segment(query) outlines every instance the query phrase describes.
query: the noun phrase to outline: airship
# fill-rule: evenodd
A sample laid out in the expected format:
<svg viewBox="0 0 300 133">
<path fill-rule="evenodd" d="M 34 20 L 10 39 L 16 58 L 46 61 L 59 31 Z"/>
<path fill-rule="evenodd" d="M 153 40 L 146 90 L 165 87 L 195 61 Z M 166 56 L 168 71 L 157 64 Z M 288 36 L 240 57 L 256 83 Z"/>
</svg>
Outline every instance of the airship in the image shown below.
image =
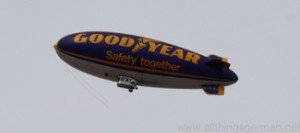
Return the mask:
<svg viewBox="0 0 300 133">
<path fill-rule="evenodd" d="M 131 92 L 141 86 L 175 89 L 203 89 L 208 95 L 224 95 L 224 86 L 227 86 L 237 82 L 238 78 L 236 74 L 230 69 L 230 64 L 227 58 L 215 55 L 204 56 L 195 52 L 168 43 L 153 39 L 139 36 L 120 33 L 108 32 L 81 32 L 65 36 L 56 43 L 54 47 L 59 57 L 68 64 L 81 71 L 100 78 L 116 82 L 117 86 L 127 89 Z"/>
</svg>

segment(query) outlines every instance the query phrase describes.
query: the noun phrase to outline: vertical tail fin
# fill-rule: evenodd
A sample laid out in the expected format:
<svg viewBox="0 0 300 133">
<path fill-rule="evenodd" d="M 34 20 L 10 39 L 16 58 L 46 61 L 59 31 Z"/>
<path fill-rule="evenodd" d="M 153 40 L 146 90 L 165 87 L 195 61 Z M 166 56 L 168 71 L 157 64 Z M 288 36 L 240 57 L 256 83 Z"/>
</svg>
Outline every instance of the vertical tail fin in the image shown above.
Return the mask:
<svg viewBox="0 0 300 133">
<path fill-rule="evenodd" d="M 206 94 L 211 95 L 224 95 L 224 90 L 225 92 L 224 87 L 225 86 L 211 85 L 205 85 L 207 86 L 203 86 L 203 89 Z"/>
<path fill-rule="evenodd" d="M 220 69 L 229 69 L 230 65 L 230 63 L 228 63 L 228 59 L 226 58 L 214 55 L 209 55 L 208 57 L 208 61 L 205 63 L 208 65 L 215 68 Z"/>
</svg>

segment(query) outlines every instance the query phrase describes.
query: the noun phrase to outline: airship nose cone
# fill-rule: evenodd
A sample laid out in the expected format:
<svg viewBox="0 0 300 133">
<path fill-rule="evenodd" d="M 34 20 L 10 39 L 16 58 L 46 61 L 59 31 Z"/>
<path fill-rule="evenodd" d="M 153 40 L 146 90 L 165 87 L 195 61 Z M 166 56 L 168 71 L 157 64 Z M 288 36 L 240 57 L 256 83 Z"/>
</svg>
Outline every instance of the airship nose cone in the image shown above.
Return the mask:
<svg viewBox="0 0 300 133">
<path fill-rule="evenodd" d="M 69 36 L 68 36 L 66 37 L 65 37 L 58 41 L 54 46 L 55 49 L 58 50 L 63 50 L 72 51 L 73 47 L 74 47 L 73 44 L 72 39 L 71 41 Z"/>
<path fill-rule="evenodd" d="M 64 37 L 57 42 L 54 46 L 54 47 L 56 50 L 57 51 L 66 53 L 64 52 L 71 52 L 76 53 L 82 49 L 83 48 L 78 48 L 80 47 L 79 45 L 75 45 L 73 38 L 74 38 L 74 35 L 71 35 Z"/>
<path fill-rule="evenodd" d="M 58 43 L 57 42 L 54 46 L 54 47 L 57 51 L 58 47 Z"/>
</svg>

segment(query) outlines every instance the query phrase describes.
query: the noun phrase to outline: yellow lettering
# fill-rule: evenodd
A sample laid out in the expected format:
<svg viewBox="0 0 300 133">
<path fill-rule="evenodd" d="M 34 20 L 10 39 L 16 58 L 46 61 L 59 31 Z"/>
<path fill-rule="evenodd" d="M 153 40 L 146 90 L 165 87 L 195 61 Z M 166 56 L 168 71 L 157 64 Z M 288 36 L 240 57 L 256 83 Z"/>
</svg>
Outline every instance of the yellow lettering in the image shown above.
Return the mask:
<svg viewBox="0 0 300 133">
<path fill-rule="evenodd" d="M 161 61 L 151 60 L 141 57 L 140 60 L 141 66 L 152 69 L 161 69 L 171 71 L 179 71 L 181 67 L 180 65 L 172 64 L 167 61 Z"/>
<path fill-rule="evenodd" d="M 149 52 L 155 52 L 157 48 L 161 46 L 161 44 L 157 44 L 154 42 L 149 42 L 150 47 L 149 48 Z"/>
<path fill-rule="evenodd" d="M 200 55 L 190 52 L 188 52 L 185 58 L 186 61 L 191 62 L 195 64 L 198 64 L 199 58 L 200 60 Z"/>
<path fill-rule="evenodd" d="M 118 43 L 119 41 L 119 37 L 114 35 L 109 35 L 105 38 L 105 42 L 109 45 L 114 45 Z"/>
<path fill-rule="evenodd" d="M 160 54 L 167 55 L 169 56 L 171 54 L 169 52 L 171 48 L 172 50 L 172 47 L 167 45 L 163 45 L 160 51 Z"/>
<path fill-rule="evenodd" d="M 87 40 L 86 34 L 77 34 L 74 38 L 74 42 L 77 43 L 85 43 Z"/>
<path fill-rule="evenodd" d="M 125 47 L 130 47 L 134 44 L 134 40 L 131 38 L 126 37 L 122 37 L 122 38 L 119 45 Z"/>
<path fill-rule="evenodd" d="M 177 49 L 169 56 L 177 56 L 179 60 L 180 59 L 183 59 L 183 50 L 181 49 Z"/>
<path fill-rule="evenodd" d="M 89 38 L 89 40 L 90 42 L 95 44 L 101 42 L 103 40 L 104 36 L 101 34 L 92 34 Z"/>
<path fill-rule="evenodd" d="M 106 59 L 110 60 L 113 59 L 113 52 L 111 51 L 107 51 L 106 54 Z"/>
</svg>

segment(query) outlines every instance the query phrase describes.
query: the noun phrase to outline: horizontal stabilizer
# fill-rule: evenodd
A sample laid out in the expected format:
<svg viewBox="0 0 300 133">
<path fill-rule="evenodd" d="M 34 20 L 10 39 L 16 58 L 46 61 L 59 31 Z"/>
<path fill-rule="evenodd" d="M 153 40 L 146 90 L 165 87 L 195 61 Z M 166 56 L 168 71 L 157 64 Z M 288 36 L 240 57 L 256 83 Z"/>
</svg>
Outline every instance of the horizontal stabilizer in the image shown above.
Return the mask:
<svg viewBox="0 0 300 133">
<path fill-rule="evenodd" d="M 220 57 L 215 55 L 211 55 L 209 56 L 208 57 L 208 61 L 205 63 L 208 65 L 215 68 L 220 69 L 229 69 L 230 65 L 230 63 L 228 63 L 228 59 L 226 58 Z"/>
<path fill-rule="evenodd" d="M 224 95 L 224 86 L 210 85 L 212 86 L 206 85 L 208 86 L 203 86 L 203 89 L 206 94 L 211 95 Z"/>
</svg>

